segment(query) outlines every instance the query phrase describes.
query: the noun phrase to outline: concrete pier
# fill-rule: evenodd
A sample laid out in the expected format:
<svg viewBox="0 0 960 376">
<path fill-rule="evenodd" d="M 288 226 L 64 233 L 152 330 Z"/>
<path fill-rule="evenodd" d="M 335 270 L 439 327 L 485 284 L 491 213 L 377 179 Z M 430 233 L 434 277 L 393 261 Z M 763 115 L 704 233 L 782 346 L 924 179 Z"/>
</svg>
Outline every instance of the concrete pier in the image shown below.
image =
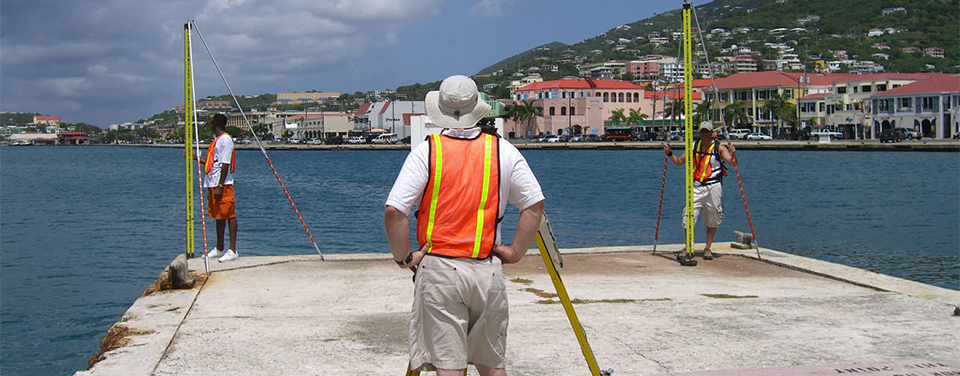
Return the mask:
<svg viewBox="0 0 960 376">
<path fill-rule="evenodd" d="M 960 317 L 953 314 L 960 300 L 960 292 L 761 248 L 762 260 L 757 260 L 755 250 L 736 250 L 718 242 L 713 249 L 718 258 L 685 268 L 668 257 L 653 256 L 649 246 L 564 249 L 562 277 L 601 369 L 614 368 L 614 375 L 819 375 L 852 374 L 881 375 L 960 375 Z M 359 255 L 329 255 L 324 263 L 315 255 L 241 258 L 228 264 L 211 263 L 212 273 L 203 279 L 203 259 L 188 260 L 191 273 L 199 278 L 193 289 L 152 292 L 138 299 L 117 323 L 99 363 L 75 375 L 401 375 L 407 366 L 407 326 L 413 291 L 410 271 L 398 269 L 387 254 Z M 519 264 L 505 266 L 510 305 L 506 372 L 511 375 L 589 375 L 586 363 L 539 255 L 534 248 Z M 683 245 L 658 246 L 658 253 L 678 251 Z"/>
</svg>

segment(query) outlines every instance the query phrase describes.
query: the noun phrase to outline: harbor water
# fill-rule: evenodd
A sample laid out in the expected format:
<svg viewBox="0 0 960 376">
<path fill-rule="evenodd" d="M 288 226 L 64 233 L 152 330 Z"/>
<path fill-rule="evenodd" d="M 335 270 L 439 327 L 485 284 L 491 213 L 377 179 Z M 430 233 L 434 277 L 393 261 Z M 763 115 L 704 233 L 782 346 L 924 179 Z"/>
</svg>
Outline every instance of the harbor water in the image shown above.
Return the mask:
<svg viewBox="0 0 960 376">
<path fill-rule="evenodd" d="M 0 156 L 0 374 L 33 375 L 70 374 L 85 367 L 88 358 L 98 350 L 100 339 L 171 259 L 184 251 L 184 166 L 181 149 L 135 147 L 91 146 L 87 147 L 4 147 Z M 740 151 L 740 174 L 760 246 L 952 289 L 960 291 L 960 155 L 951 152 L 744 151 Z M 549 212 L 560 248 L 654 243 L 664 157 L 660 150 L 527 150 L 523 152 L 543 186 Z M 269 155 L 322 251 L 329 253 L 388 253 L 382 222 L 383 202 L 406 155 L 406 151 L 274 151 Z M 238 151 L 236 189 L 240 255 L 288 255 L 316 253 L 260 151 Z M 682 243 L 683 168 L 668 166 L 658 244 Z M 724 222 L 718 231 L 717 242 L 734 241 L 733 230 L 751 231 L 734 170 L 731 165 L 724 183 Z M 503 239 L 511 239 L 517 212 L 509 206 Z M 196 252 L 203 254 L 203 232 L 196 225 Z M 213 222 L 207 221 L 208 246 L 214 242 Z M 704 229 L 698 226 L 695 239 L 701 243 Z"/>
</svg>

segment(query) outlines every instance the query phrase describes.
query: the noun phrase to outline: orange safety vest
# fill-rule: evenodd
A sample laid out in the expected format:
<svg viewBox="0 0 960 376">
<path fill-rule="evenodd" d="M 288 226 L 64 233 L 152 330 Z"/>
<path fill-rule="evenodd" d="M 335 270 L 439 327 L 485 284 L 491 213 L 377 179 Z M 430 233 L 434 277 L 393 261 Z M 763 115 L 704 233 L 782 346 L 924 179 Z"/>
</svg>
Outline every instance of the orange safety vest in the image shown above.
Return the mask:
<svg viewBox="0 0 960 376">
<path fill-rule="evenodd" d="M 417 212 L 417 240 L 421 247 L 431 244 L 426 253 L 448 257 L 483 259 L 489 258 L 494 247 L 498 222 L 500 183 L 499 152 L 498 136 L 482 133 L 475 139 L 461 139 L 435 134 L 428 139 L 430 148 L 429 157 L 430 169 L 429 178 Z"/>
<path fill-rule="evenodd" d="M 699 139 L 694 146 L 695 155 L 695 168 L 693 176 L 694 180 L 698 181 L 702 183 L 721 181 L 722 177 L 726 175 L 726 168 L 720 159 L 720 168 L 714 169 L 712 165 L 713 158 L 719 159 L 719 149 L 717 149 L 717 142 L 713 141 L 705 153 L 700 150 L 701 141 Z"/>
<path fill-rule="evenodd" d="M 224 132 L 208 145 L 207 154 L 204 167 L 204 172 L 209 174 L 212 169 L 214 164 L 215 146 L 220 137 L 226 136 L 230 137 L 227 132 Z M 234 148 L 231 158 L 230 165 L 230 171 L 231 173 L 235 172 L 236 149 Z"/>
</svg>

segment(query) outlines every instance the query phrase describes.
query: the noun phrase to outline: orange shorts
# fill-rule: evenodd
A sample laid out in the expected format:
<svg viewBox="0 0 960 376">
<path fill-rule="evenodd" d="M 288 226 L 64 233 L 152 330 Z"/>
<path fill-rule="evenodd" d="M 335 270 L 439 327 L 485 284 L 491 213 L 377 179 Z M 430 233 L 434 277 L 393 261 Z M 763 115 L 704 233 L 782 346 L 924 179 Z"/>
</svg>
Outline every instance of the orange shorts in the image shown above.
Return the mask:
<svg viewBox="0 0 960 376">
<path fill-rule="evenodd" d="M 214 194 L 215 188 L 208 188 L 208 213 L 210 217 L 220 220 L 224 220 L 234 218 L 236 217 L 235 210 L 235 199 L 234 190 L 232 185 L 224 185 L 221 198 L 219 200 L 215 199 Z"/>
</svg>

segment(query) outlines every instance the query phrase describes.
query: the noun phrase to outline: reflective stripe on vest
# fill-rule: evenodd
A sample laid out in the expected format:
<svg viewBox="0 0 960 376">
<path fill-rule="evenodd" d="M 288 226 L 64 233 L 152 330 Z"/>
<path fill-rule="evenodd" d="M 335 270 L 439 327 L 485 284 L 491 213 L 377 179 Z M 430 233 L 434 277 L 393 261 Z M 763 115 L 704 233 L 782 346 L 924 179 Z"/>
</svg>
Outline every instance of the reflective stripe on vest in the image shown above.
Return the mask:
<svg viewBox="0 0 960 376">
<path fill-rule="evenodd" d="M 224 132 L 213 141 L 208 146 L 207 154 L 204 167 L 204 173 L 210 173 L 214 165 L 215 147 L 220 138 L 225 136 L 230 137 L 228 133 Z M 231 156 L 230 167 L 230 171 L 231 173 L 235 172 L 236 149 L 234 148 L 233 152 Z"/>
<path fill-rule="evenodd" d="M 427 253 L 449 257 L 486 259 L 490 254 L 495 243 L 499 205 L 499 149 L 497 136 L 483 133 L 475 139 L 461 139 L 438 135 L 430 135 L 430 175 L 418 210 L 417 227 L 417 240 L 420 245 L 430 244 Z"/>
<path fill-rule="evenodd" d="M 715 169 L 712 165 L 713 159 L 715 155 L 715 149 L 717 145 L 717 141 L 713 141 L 706 152 L 701 152 L 700 146 L 702 142 L 698 140 L 694 148 L 696 159 L 696 166 L 693 177 L 695 181 L 705 182 L 716 176 L 721 170 L 719 166 Z"/>
</svg>

